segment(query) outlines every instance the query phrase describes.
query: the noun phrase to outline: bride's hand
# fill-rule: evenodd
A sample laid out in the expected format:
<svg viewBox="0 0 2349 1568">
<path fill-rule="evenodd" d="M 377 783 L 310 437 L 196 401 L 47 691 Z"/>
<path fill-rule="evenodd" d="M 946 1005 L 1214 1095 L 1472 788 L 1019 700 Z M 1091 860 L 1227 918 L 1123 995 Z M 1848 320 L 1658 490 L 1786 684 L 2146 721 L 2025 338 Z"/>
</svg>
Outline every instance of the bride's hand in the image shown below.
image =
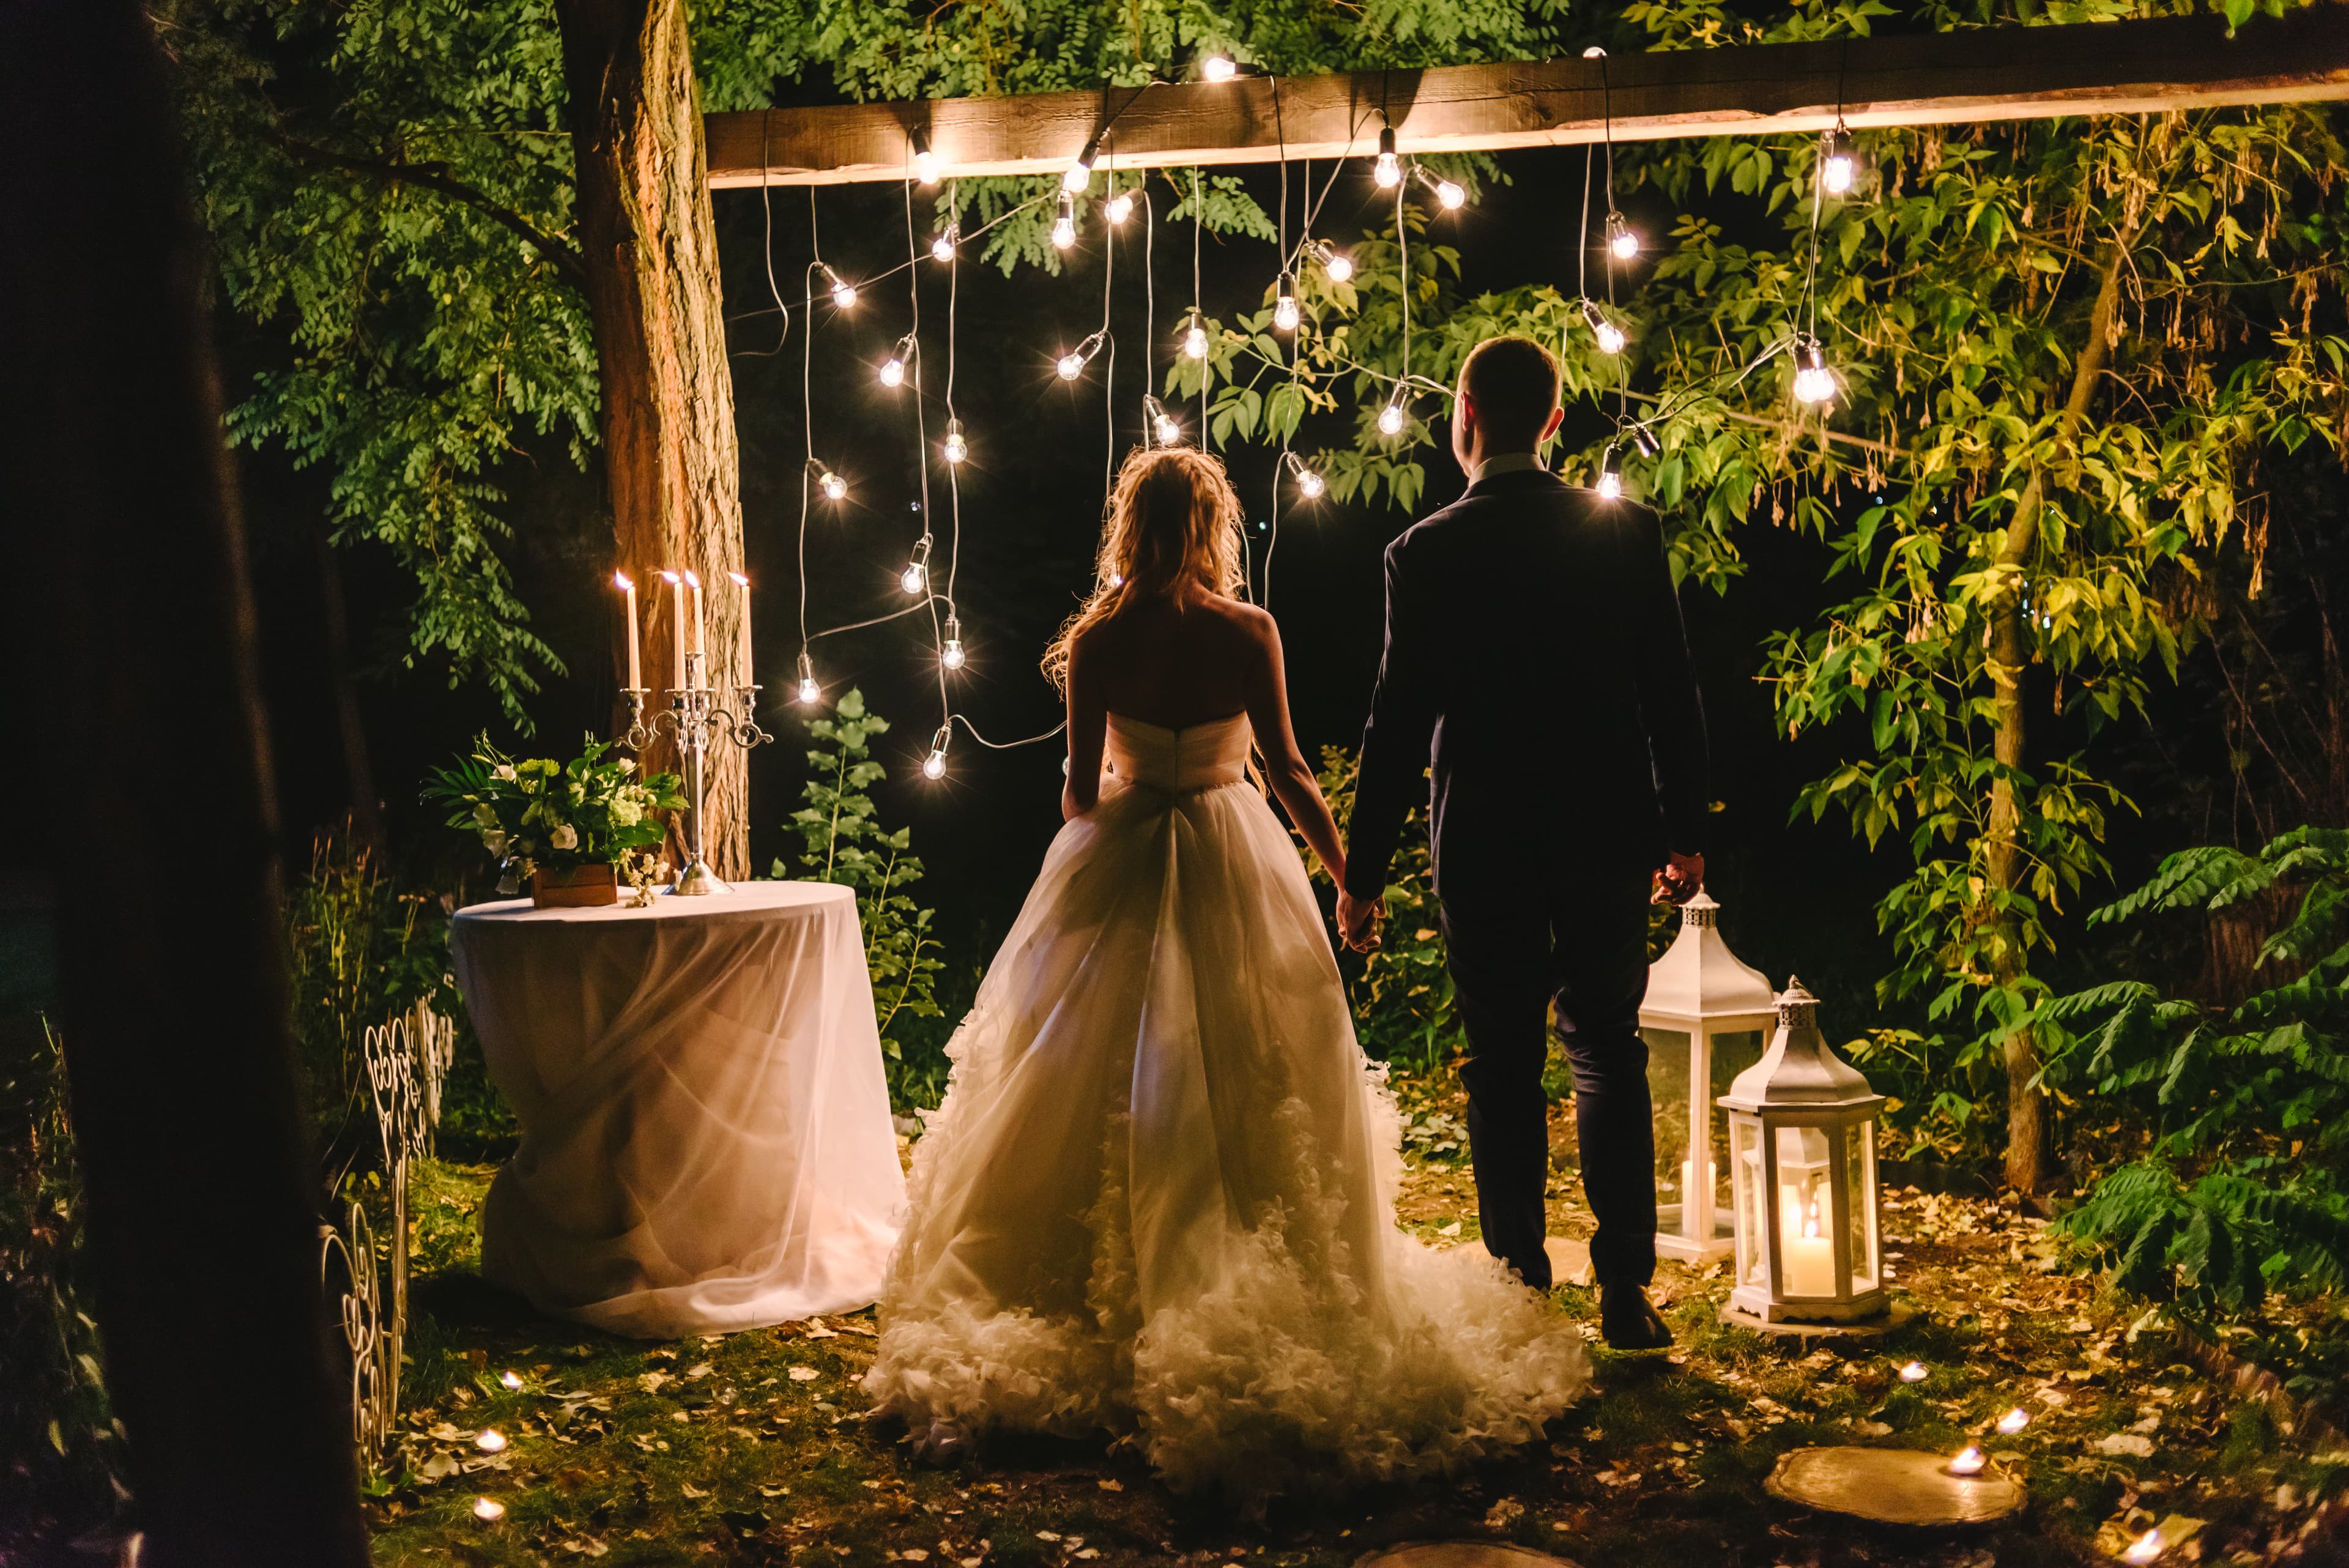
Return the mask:
<svg viewBox="0 0 2349 1568">
<path fill-rule="evenodd" d="M 1379 928 L 1383 913 L 1383 898 L 1358 899 L 1340 887 L 1336 912 L 1340 933 L 1350 948 L 1358 952 L 1375 951 L 1380 947 Z"/>
</svg>

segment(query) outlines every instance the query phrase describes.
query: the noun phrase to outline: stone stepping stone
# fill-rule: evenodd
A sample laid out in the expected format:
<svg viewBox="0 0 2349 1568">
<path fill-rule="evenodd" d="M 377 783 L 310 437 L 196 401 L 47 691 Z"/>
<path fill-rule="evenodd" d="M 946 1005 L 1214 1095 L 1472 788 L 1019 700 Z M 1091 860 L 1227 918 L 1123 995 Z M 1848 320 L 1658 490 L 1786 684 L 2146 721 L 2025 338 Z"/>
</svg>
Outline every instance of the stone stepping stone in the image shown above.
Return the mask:
<svg viewBox="0 0 2349 1568">
<path fill-rule="evenodd" d="M 1413 1543 L 1384 1549 L 1359 1559 L 1354 1568 L 1578 1568 L 1572 1561 L 1516 1545 L 1490 1542 L 1458 1541 Z"/>
<path fill-rule="evenodd" d="M 1764 1484 L 1771 1494 L 1803 1506 L 1886 1524 L 1933 1527 L 1971 1526 L 1992 1522 L 2018 1512 L 2027 1501 L 2023 1487 L 1992 1469 L 1969 1478 L 1948 1473 L 1948 1456 L 1914 1450 L 1850 1447 L 1816 1447 L 1795 1449 L 1784 1455 Z"/>
</svg>

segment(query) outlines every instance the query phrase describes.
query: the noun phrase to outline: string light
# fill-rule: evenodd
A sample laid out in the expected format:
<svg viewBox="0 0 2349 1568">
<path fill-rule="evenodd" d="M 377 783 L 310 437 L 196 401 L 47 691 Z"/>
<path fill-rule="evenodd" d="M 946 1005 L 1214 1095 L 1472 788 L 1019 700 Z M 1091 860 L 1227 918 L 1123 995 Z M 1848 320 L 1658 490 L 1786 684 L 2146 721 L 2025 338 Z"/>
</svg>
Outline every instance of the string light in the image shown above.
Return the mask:
<svg viewBox="0 0 2349 1568">
<path fill-rule="evenodd" d="M 950 613 L 945 619 L 945 635 L 940 654 L 942 665 L 950 670 L 962 669 L 966 662 L 966 655 L 961 641 L 958 618 Z"/>
<path fill-rule="evenodd" d="M 1050 231 L 1051 241 L 1056 248 L 1066 250 L 1074 244 L 1076 236 L 1073 193 L 1064 190 L 1060 197 L 1058 212 Z"/>
<path fill-rule="evenodd" d="M 818 262 L 818 265 L 830 284 L 831 296 L 836 307 L 843 310 L 852 309 L 859 298 L 857 286 L 843 277 L 827 264 Z"/>
<path fill-rule="evenodd" d="M 1424 167 L 1414 164 L 1413 172 L 1416 178 L 1434 192 L 1441 205 L 1447 211 L 1455 211 L 1464 203 L 1466 197 L 1465 189 L 1453 180 L 1438 178 Z"/>
<path fill-rule="evenodd" d="M 1309 241 L 1306 249 L 1321 265 L 1327 277 L 1333 283 L 1347 283 L 1354 275 L 1354 265 L 1350 255 L 1323 240 Z"/>
<path fill-rule="evenodd" d="M 1123 224 L 1130 217 L 1133 208 L 1133 200 L 1131 192 L 1122 191 L 1114 193 L 1105 204 L 1104 216 L 1111 224 Z"/>
<path fill-rule="evenodd" d="M 1627 345 L 1628 336 L 1621 327 L 1607 318 L 1595 301 L 1586 298 L 1582 302 L 1582 315 L 1592 331 L 1598 346 L 1602 352 L 1610 355 L 1620 354 Z"/>
<path fill-rule="evenodd" d="M 1155 444 L 1162 447 L 1178 444 L 1181 439 L 1181 425 L 1155 395 L 1146 395 L 1143 400 L 1145 418 Z"/>
<path fill-rule="evenodd" d="M 942 445 L 942 454 L 947 462 L 957 464 L 967 460 L 968 453 L 968 445 L 961 422 L 958 419 L 949 419 Z"/>
<path fill-rule="evenodd" d="M 1211 83 L 1224 83 L 1232 80 L 1237 75 L 1237 66 L 1229 57 L 1219 54 L 1206 56 L 1200 63 L 1200 72 L 1203 78 Z"/>
<path fill-rule="evenodd" d="M 926 532 L 917 543 L 913 554 L 899 577 L 900 587 L 908 595 L 923 594 L 928 579 L 928 563 L 933 543 L 931 536 Z"/>
<path fill-rule="evenodd" d="M 821 688 L 817 680 L 811 654 L 803 649 L 798 657 L 796 691 L 797 700 L 803 704 L 812 705 L 821 700 Z"/>
<path fill-rule="evenodd" d="M 1284 452 L 1282 455 L 1283 463 L 1292 476 L 1300 494 L 1308 499 L 1317 499 L 1324 493 L 1326 483 L 1321 474 L 1308 464 L 1295 452 Z"/>
<path fill-rule="evenodd" d="M 1806 405 L 1815 405 L 1829 401 L 1837 395 L 1837 386 L 1834 372 L 1826 366 L 1822 347 L 1816 337 L 1806 337 L 1796 347 L 1797 368 L 1793 380 L 1793 394 L 1797 401 Z"/>
<path fill-rule="evenodd" d="M 1089 187 L 1094 165 L 1100 151 L 1100 142 L 1097 138 L 1064 172 L 1062 179 L 1062 189 L 1071 195 L 1081 194 Z"/>
<path fill-rule="evenodd" d="M 914 148 L 913 168 L 916 183 L 926 187 L 936 184 L 941 175 L 940 164 L 929 143 L 926 130 L 916 130 L 913 134 Z"/>
<path fill-rule="evenodd" d="M 1195 359 L 1205 359 L 1209 353 L 1210 342 L 1202 315 L 1195 306 L 1189 314 L 1187 326 L 1182 346 L 1185 356 Z"/>
<path fill-rule="evenodd" d="M 1299 324 L 1300 315 L 1294 277 L 1283 271 L 1277 286 L 1273 323 L 1278 330 L 1294 332 Z"/>
<path fill-rule="evenodd" d="M 1607 247 L 1610 254 L 1619 260 L 1629 260 L 1636 256 L 1640 249 L 1640 238 L 1619 212 L 1610 210 L 1606 221 L 1605 231 Z"/>
<path fill-rule="evenodd" d="M 1395 134 L 1392 125 L 1381 127 L 1373 172 L 1375 184 L 1381 190 L 1392 190 L 1400 184 L 1402 177 L 1396 148 Z"/>
<path fill-rule="evenodd" d="M 954 259 L 959 237 L 958 225 L 952 221 L 932 239 L 929 249 L 933 259 L 942 264 L 950 262 Z"/>
<path fill-rule="evenodd" d="M 1086 366 L 1100 350 L 1108 338 L 1105 331 L 1096 331 L 1086 337 L 1073 349 L 1063 354 L 1057 362 L 1058 374 L 1063 380 L 1074 380 L 1082 373 Z"/>
<path fill-rule="evenodd" d="M 948 743 L 951 738 L 951 723 L 941 725 L 934 737 L 933 747 L 922 764 L 921 770 L 924 776 L 934 781 L 943 777 L 947 770 Z"/>
<path fill-rule="evenodd" d="M 806 463 L 807 470 L 812 474 L 819 488 L 828 499 L 837 502 L 845 498 L 848 489 L 845 480 L 817 459 L 811 457 Z"/>
<path fill-rule="evenodd" d="M 1619 457 L 1611 444 L 1602 453 L 1599 471 L 1595 487 L 1596 493 L 1602 500 L 1611 501 L 1620 499 L 1625 492 Z"/>
<path fill-rule="evenodd" d="M 1857 176 L 1857 158 L 1852 140 L 1839 117 L 1836 126 L 1823 134 L 1820 151 L 1821 184 L 1829 194 L 1843 195 L 1852 189 Z"/>
<path fill-rule="evenodd" d="M 916 352 L 917 345 L 914 335 L 910 333 L 896 342 L 890 358 L 879 368 L 878 378 L 883 385 L 893 389 L 902 386 L 905 379 L 909 364 Z"/>
<path fill-rule="evenodd" d="M 1377 417 L 1377 428 L 1383 436 L 1393 437 L 1403 431 L 1407 420 L 1405 388 L 1399 381 L 1392 394 Z"/>
</svg>

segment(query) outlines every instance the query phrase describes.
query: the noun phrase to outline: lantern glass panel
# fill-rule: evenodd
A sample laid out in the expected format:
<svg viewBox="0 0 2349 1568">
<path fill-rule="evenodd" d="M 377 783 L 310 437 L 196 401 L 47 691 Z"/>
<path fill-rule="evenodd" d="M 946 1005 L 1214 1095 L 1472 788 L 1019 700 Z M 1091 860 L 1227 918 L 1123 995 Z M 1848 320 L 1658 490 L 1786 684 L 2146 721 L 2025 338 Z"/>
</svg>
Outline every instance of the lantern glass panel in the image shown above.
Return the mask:
<svg viewBox="0 0 2349 1568">
<path fill-rule="evenodd" d="M 1692 1108 L 1690 1100 L 1690 1057 L 1694 1037 L 1684 1032 L 1643 1026 L 1640 1033 L 1648 1048 L 1648 1078 L 1651 1100 L 1656 1186 L 1661 1208 L 1659 1225 L 1667 1231 L 1678 1231 L 1690 1192 L 1690 1137 Z"/>
<path fill-rule="evenodd" d="M 1782 1127 L 1775 1128 L 1779 1215 L 1780 1295 L 1785 1298 L 1836 1296 L 1838 1293 L 1834 1261 L 1832 1174 L 1829 1138 L 1821 1127 Z"/>
<path fill-rule="evenodd" d="M 1710 1089 L 1705 1097 L 1709 1116 L 1715 1187 L 1714 1199 L 1717 1225 L 1726 1234 L 1732 1201 L 1728 1188 L 1732 1173 L 1728 1116 L 1717 1102 L 1728 1092 L 1736 1076 L 1759 1060 L 1767 1042 L 1764 1033 L 1756 1029 L 1711 1036 Z"/>
<path fill-rule="evenodd" d="M 1767 1220 L 1760 1124 L 1755 1118 L 1742 1116 L 1730 1118 L 1736 1210 L 1735 1226 L 1737 1279 L 1743 1283 L 1768 1287 L 1767 1260 L 1761 1243 Z"/>
<path fill-rule="evenodd" d="M 1875 1158 L 1875 1122 L 1870 1120 L 1845 1129 L 1844 1144 L 1848 1163 L 1849 1238 L 1853 1294 L 1875 1289 L 1879 1282 L 1878 1219 Z"/>
</svg>

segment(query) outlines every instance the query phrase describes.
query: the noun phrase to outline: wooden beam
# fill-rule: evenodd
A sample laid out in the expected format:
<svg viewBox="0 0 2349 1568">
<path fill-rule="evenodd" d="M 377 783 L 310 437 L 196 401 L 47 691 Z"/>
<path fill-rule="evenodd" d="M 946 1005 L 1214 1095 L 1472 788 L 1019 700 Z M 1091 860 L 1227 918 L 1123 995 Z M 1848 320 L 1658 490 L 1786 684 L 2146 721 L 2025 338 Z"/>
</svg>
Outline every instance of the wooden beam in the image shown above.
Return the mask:
<svg viewBox="0 0 2349 1568">
<path fill-rule="evenodd" d="M 709 171 L 712 186 L 824 183 L 905 179 L 916 135 L 923 133 L 947 171 L 970 175 L 1040 173 L 1064 170 L 1117 109 L 1108 147 L 1123 166 L 1223 164 L 1370 154 L 1384 105 L 1403 151 L 1439 152 L 1577 144 L 1600 139 L 1609 106 L 1619 140 L 1816 131 L 1842 115 L 1853 126 L 1966 122 L 2349 99 L 2349 5 L 2325 0 L 2281 17 L 2254 17 L 2230 36 L 2220 17 L 2192 16 L 1619 55 L 1602 63 L 1580 58 L 1292 78 L 1279 82 L 1278 141 L 1271 78 L 1080 92 L 721 113 L 708 116 Z"/>
</svg>

